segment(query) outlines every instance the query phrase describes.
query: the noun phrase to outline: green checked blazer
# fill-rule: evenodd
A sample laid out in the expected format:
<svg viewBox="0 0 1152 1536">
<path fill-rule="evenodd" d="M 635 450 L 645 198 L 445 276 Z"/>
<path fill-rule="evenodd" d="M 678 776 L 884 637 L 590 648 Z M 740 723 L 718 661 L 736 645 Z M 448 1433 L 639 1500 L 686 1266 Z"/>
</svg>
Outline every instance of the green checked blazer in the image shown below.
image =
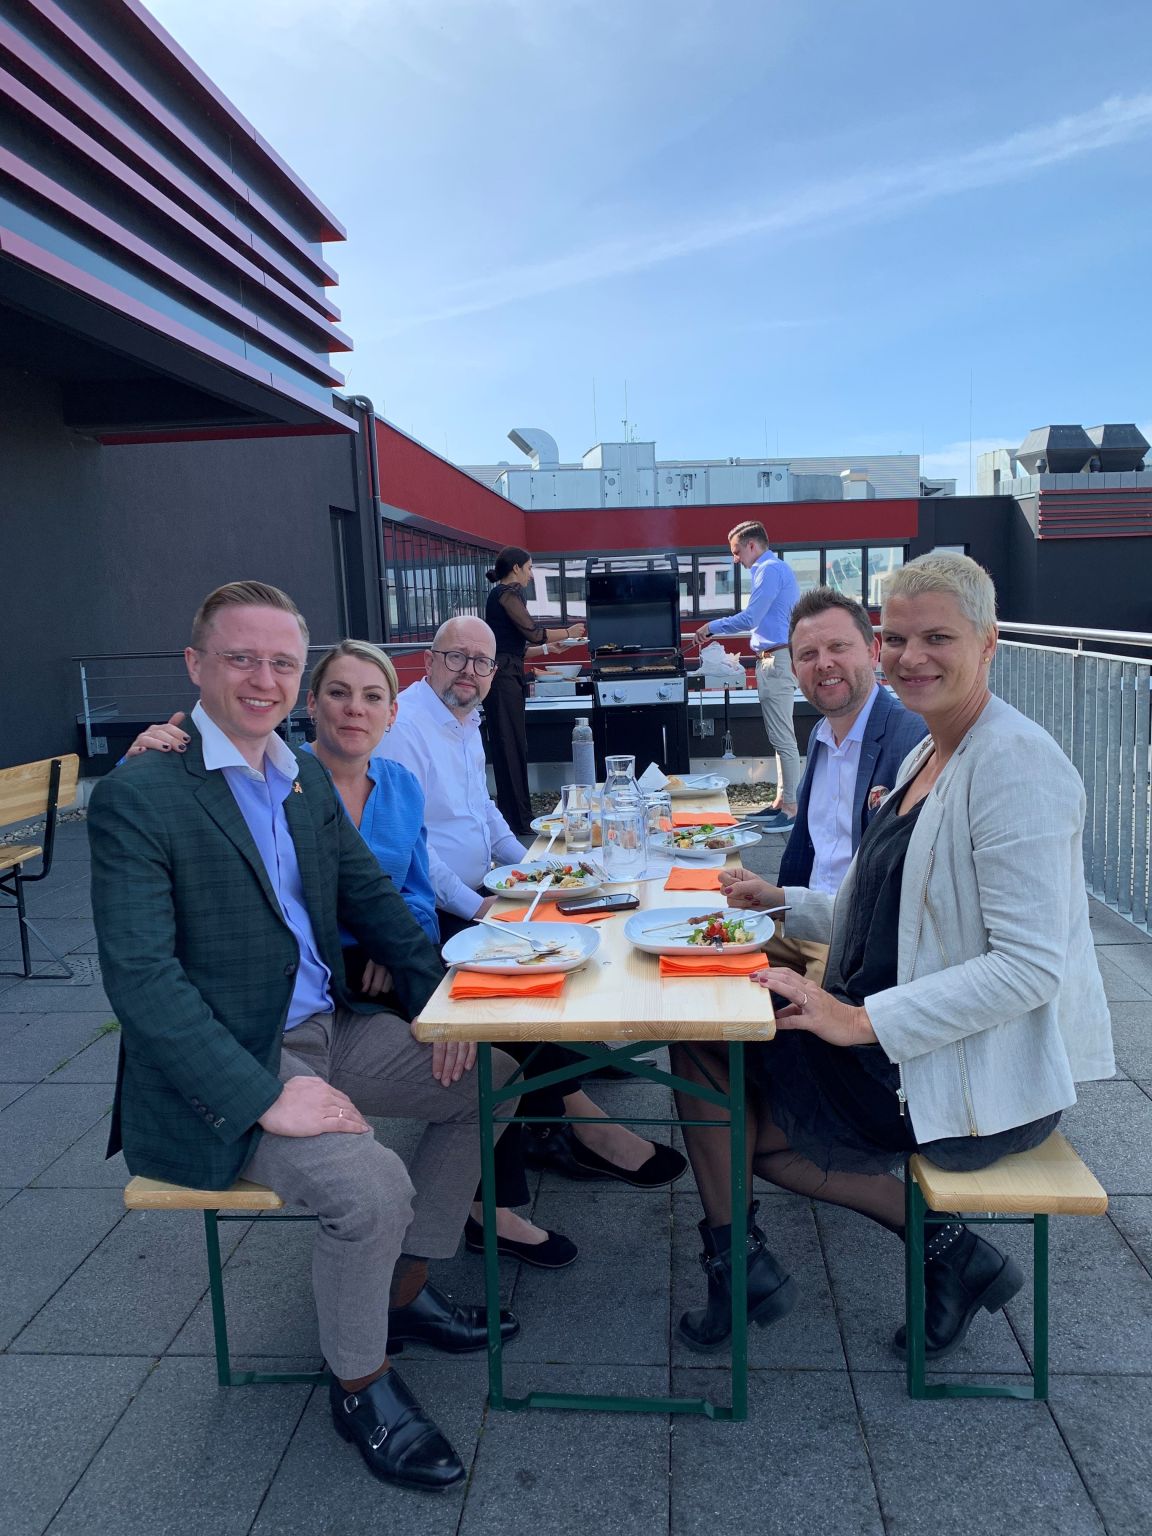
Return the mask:
<svg viewBox="0 0 1152 1536">
<path fill-rule="evenodd" d="M 185 753 L 150 752 L 131 758 L 98 783 L 89 806 L 93 906 L 103 983 L 121 1025 L 121 1051 L 108 1155 L 123 1147 L 130 1172 L 199 1188 L 224 1189 L 239 1176 L 261 1132 L 255 1122 L 277 1098 L 282 1031 L 294 986 L 298 952 L 250 833 L 222 772 L 205 770 L 199 733 L 190 721 Z M 411 1019 L 422 1009 L 443 974 L 439 956 L 345 813 L 328 773 L 313 755 L 300 752 L 298 787 L 283 802 L 319 951 L 331 971 L 334 1002 L 371 1014 L 373 1007 L 354 1003 L 345 986 L 338 925 L 350 930 L 373 958 L 391 969 L 401 1010 Z M 408 1028 L 406 1022 L 381 1020 L 380 1028 Z"/>
</svg>

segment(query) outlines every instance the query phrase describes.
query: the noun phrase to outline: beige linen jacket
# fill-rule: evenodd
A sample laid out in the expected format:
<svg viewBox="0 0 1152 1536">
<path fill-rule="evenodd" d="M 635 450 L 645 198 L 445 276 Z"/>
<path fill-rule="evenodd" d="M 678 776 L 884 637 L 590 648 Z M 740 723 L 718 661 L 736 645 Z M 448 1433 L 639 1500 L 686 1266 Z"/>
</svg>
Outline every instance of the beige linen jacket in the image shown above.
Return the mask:
<svg viewBox="0 0 1152 1536">
<path fill-rule="evenodd" d="M 877 1039 L 900 1070 L 901 1088 L 918 1142 L 965 1135 L 986 1135 L 1040 1118 L 1075 1103 L 1074 1082 L 1111 1077 L 1115 1071 L 1109 1014 L 1089 928 L 1081 842 L 1085 811 L 1085 793 L 1079 775 L 1048 733 L 994 696 L 955 752 L 925 801 L 910 839 L 902 879 L 898 943 L 898 985 L 864 999 Z M 855 870 L 855 860 L 835 898 L 801 888 L 786 887 L 788 937 L 829 941 L 829 973 L 839 966 Z M 905 758 L 893 793 L 898 795 L 931 749 L 930 737 Z"/>
</svg>

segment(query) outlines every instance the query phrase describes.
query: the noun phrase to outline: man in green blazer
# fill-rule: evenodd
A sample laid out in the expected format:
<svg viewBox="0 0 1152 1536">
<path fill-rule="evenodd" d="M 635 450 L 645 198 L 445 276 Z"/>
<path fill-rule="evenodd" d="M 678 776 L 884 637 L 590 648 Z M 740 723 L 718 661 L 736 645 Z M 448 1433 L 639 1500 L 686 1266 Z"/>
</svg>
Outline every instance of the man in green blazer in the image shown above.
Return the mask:
<svg viewBox="0 0 1152 1536">
<path fill-rule="evenodd" d="M 442 1489 L 465 1477 L 455 1453 L 389 1364 L 388 1353 L 415 1339 L 456 1353 L 486 1346 L 482 1309 L 454 1306 L 427 1281 L 427 1260 L 453 1255 L 475 1190 L 479 1163 L 473 1047 L 420 1045 L 409 1028 L 443 974 L 437 953 L 348 819 L 325 769 L 309 753 L 295 754 L 274 732 L 295 704 L 307 655 L 308 629 L 289 596 L 260 582 L 236 582 L 211 593 L 196 616 L 186 662 L 200 693 L 184 754 L 149 753 L 129 759 L 98 785 L 89 808 L 94 910 L 104 984 L 121 1024 L 121 1050 L 110 1151 L 123 1147 L 130 1171 L 194 1187 L 224 1190 L 241 1174 L 318 1213 L 313 1278 L 321 1344 L 332 1374 L 331 1405 L 337 1431 L 357 1445 L 375 1476 L 407 1486 Z M 354 1002 L 345 986 L 339 930 L 342 925 L 392 974 L 396 1012 Z M 410 1169 L 375 1137 L 364 1115 L 411 1118 L 427 1123 Z M 501 1081 L 515 1069 L 510 1059 L 494 1052 Z M 505 1337 L 519 1329 L 505 1313 Z"/>
</svg>

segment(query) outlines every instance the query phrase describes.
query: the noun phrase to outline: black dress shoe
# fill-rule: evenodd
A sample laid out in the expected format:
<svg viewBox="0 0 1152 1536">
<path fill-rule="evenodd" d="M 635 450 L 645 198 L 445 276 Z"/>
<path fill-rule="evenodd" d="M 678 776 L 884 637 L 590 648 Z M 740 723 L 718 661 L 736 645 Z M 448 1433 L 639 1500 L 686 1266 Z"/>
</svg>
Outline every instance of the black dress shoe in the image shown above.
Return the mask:
<svg viewBox="0 0 1152 1536">
<path fill-rule="evenodd" d="M 704 1246 L 700 1261 L 706 1275 L 708 1291 L 706 1306 L 683 1313 L 677 1325 L 677 1334 L 688 1347 L 698 1352 L 715 1352 L 726 1346 L 731 1333 L 731 1226 L 711 1227 L 702 1222 L 699 1226 Z M 796 1299 L 796 1286 L 766 1247 L 764 1233 L 754 1224 L 758 1203 L 751 1205 L 746 1248 L 747 1280 L 747 1316 L 749 1321 L 763 1327 L 781 1318 L 791 1311 Z"/>
<path fill-rule="evenodd" d="M 683 1155 L 668 1145 L 656 1143 L 650 1157 L 637 1169 L 629 1170 L 604 1159 L 579 1140 L 571 1126 L 563 1125 L 551 1130 L 546 1137 L 526 1136 L 523 1143 L 524 1162 L 527 1167 L 552 1171 L 575 1180 L 613 1178 L 643 1189 L 657 1188 L 672 1182 L 685 1171 L 688 1162 Z"/>
<path fill-rule="evenodd" d="M 933 1256 L 931 1240 L 926 1250 L 925 1275 L 925 1360 L 940 1359 L 954 1352 L 963 1342 L 975 1315 L 982 1308 L 994 1314 L 1023 1286 L 1024 1276 L 1016 1261 L 967 1228 L 958 1225 L 958 1236 L 949 1229 L 935 1229 L 952 1237 L 945 1250 Z M 893 1339 L 893 1350 L 902 1357 L 906 1353 L 906 1327 L 901 1324 Z"/>
<path fill-rule="evenodd" d="M 562 1234 L 548 1231 L 545 1242 L 537 1244 L 517 1241 L 497 1234 L 497 1253 L 543 1269 L 558 1269 L 569 1266 L 578 1257 L 578 1249 L 572 1241 Z M 465 1225 L 465 1247 L 470 1253 L 482 1254 L 484 1250 L 483 1227 L 469 1216 Z"/>
<path fill-rule="evenodd" d="M 334 1378 L 330 1384 L 330 1405 L 336 1432 L 357 1447 L 373 1475 L 382 1480 L 415 1489 L 440 1492 L 464 1480 L 465 1470 L 453 1449 L 393 1368 L 356 1393 L 350 1393 Z"/>
<path fill-rule="evenodd" d="M 431 1284 L 426 1283 L 414 1300 L 405 1306 L 389 1308 L 389 1353 L 400 1353 L 405 1343 L 421 1342 L 449 1353 L 462 1353 L 482 1350 L 488 1347 L 486 1313 L 484 1307 L 455 1305 Z M 500 1315 L 501 1340 L 506 1344 L 520 1333 L 520 1323 L 508 1309 L 502 1309 Z"/>
</svg>

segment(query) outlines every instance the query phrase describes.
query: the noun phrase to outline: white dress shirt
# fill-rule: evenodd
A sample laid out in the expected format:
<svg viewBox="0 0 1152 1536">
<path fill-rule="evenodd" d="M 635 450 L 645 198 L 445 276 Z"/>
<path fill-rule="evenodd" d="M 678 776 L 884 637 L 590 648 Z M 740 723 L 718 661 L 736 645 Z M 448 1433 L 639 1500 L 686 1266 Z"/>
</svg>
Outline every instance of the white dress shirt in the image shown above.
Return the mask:
<svg viewBox="0 0 1152 1536">
<path fill-rule="evenodd" d="M 438 907 L 461 918 L 473 917 L 485 898 L 477 894 L 484 877 L 493 865 L 523 861 L 524 845 L 516 838 L 489 794 L 477 709 L 460 721 L 437 696 L 424 678 L 399 692 L 397 718 L 390 732 L 384 735 L 374 754 L 399 762 L 413 773 L 424 789 L 431 878 Z"/>
<path fill-rule="evenodd" d="M 813 739 L 822 745 L 814 766 L 808 805 L 808 828 L 814 850 L 814 860 L 808 888 L 832 895 L 839 889 L 853 856 L 853 807 L 863 736 L 879 688 L 874 686 L 851 729 L 840 744 L 836 743 L 830 722 L 823 717 L 813 731 Z"/>
</svg>

